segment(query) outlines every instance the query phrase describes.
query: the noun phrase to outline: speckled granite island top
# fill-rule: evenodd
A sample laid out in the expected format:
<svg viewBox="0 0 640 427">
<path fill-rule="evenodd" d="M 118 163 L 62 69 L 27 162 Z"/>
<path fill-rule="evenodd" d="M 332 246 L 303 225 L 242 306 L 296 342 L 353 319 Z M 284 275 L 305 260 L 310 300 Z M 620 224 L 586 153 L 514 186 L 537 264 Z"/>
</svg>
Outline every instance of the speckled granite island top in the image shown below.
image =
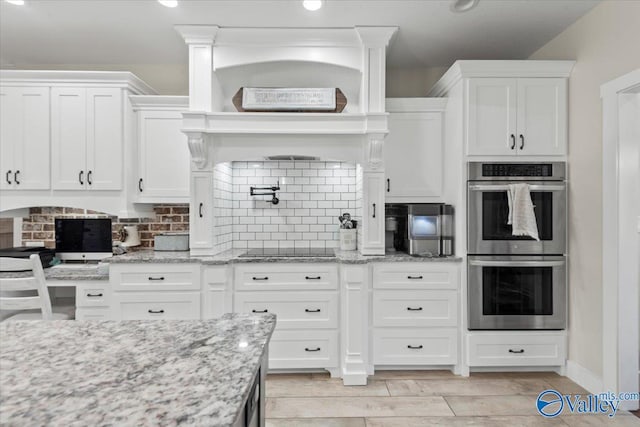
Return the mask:
<svg viewBox="0 0 640 427">
<path fill-rule="evenodd" d="M 198 321 L 111 321 L 89 322 L 58 321 L 46 322 L 3 322 L 0 327 L 0 425 L 23 426 L 47 425 L 66 426 L 130 426 L 153 425 L 226 426 L 233 424 L 249 393 L 252 380 L 258 368 L 276 323 L 275 315 L 254 315 L 228 314 L 218 319 Z"/>
<path fill-rule="evenodd" d="M 461 262 L 462 257 L 415 257 L 399 252 L 376 256 L 365 256 L 356 251 L 335 251 L 335 257 L 258 257 L 244 258 L 239 256 L 245 253 L 247 249 L 232 249 L 213 256 L 192 256 L 188 251 L 182 252 L 158 252 L 151 250 L 134 251 L 105 260 L 105 262 L 114 263 L 200 263 L 206 265 L 222 265 L 232 263 L 311 263 L 334 262 L 345 264 L 363 264 L 377 262 Z"/>
</svg>

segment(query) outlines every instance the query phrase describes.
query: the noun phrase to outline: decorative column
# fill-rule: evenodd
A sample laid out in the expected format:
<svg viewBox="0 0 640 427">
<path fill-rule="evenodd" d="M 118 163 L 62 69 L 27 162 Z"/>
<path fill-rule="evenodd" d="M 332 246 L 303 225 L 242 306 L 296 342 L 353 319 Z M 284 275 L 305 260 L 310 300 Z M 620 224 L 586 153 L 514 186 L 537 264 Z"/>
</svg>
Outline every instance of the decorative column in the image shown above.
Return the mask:
<svg viewBox="0 0 640 427">
<path fill-rule="evenodd" d="M 209 145 L 207 141 L 209 137 L 206 133 L 206 113 L 213 111 L 214 104 L 213 93 L 213 55 L 214 43 L 219 27 L 215 26 L 186 25 L 176 26 L 176 30 L 181 34 L 189 48 L 189 111 L 183 114 L 183 132 L 187 135 L 189 148 L 191 156 L 190 221 L 190 252 L 195 255 L 210 255 L 215 254 L 216 239 L 215 234 L 214 177 L 213 171 L 214 163 L 209 157 Z"/>
<path fill-rule="evenodd" d="M 369 333 L 368 329 L 369 321 L 369 315 L 368 304 L 362 302 L 368 300 L 369 269 L 367 264 L 359 265 L 344 265 L 340 268 L 341 296 L 341 353 L 342 380 L 344 385 L 367 385 L 369 359 Z"/>
</svg>

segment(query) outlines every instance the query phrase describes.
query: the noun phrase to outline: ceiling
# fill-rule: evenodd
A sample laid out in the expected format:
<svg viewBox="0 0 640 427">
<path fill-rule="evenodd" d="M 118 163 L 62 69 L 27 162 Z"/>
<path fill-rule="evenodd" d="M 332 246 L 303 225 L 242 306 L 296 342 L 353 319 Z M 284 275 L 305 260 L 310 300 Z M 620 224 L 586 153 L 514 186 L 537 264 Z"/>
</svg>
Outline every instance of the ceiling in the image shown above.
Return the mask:
<svg viewBox="0 0 640 427">
<path fill-rule="evenodd" d="M 449 66 L 455 59 L 521 59 L 526 58 L 596 5 L 599 0 L 481 0 L 477 7 L 465 13 L 450 12 L 451 0 L 326 0 L 323 8 L 315 12 L 305 11 L 300 0 L 181 0 L 177 8 L 166 8 L 154 0 L 26 0 L 26 6 L 16 6 L 0 1 L 0 65 L 6 67 L 72 64 L 184 64 L 187 60 L 187 47 L 172 26 L 179 24 L 215 24 L 221 26 L 262 27 L 351 27 L 355 25 L 380 25 L 399 26 L 399 31 L 389 51 L 388 61 L 391 68 L 416 68 Z"/>
</svg>

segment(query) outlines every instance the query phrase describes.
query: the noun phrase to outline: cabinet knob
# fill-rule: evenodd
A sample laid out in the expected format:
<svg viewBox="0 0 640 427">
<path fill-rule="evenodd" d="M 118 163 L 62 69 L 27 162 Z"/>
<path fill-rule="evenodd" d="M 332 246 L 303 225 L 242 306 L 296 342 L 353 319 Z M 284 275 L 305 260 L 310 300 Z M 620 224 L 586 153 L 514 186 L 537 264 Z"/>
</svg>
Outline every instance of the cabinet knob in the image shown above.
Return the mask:
<svg viewBox="0 0 640 427">
<path fill-rule="evenodd" d="M 84 185 L 83 177 L 84 175 L 84 171 L 81 170 L 79 173 L 78 178 L 80 184 L 83 185 Z"/>
<path fill-rule="evenodd" d="M 6 181 L 8 184 L 12 184 L 11 179 L 10 181 L 10 176 L 12 172 L 11 170 L 8 170 L 6 173 L 5 177 Z"/>
<path fill-rule="evenodd" d="M 14 180 L 15 184 L 18 184 L 19 186 L 20 183 L 18 179 L 18 175 L 20 172 L 20 170 L 16 170 L 14 173 Z"/>
</svg>

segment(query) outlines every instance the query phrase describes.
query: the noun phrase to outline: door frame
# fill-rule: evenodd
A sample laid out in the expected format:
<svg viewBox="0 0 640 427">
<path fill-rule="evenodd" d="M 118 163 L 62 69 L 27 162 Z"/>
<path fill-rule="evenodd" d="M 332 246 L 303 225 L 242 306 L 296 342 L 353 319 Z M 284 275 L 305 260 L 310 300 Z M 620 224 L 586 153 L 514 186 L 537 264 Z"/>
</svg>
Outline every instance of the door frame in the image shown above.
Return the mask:
<svg viewBox="0 0 640 427">
<path fill-rule="evenodd" d="M 603 109 L 603 259 L 603 385 L 605 391 L 620 392 L 639 392 L 640 319 L 640 277 L 638 265 L 640 258 L 640 201 L 640 121 L 636 119 L 640 114 L 640 68 L 600 86 Z M 621 408 L 629 410 L 638 409 L 638 400 L 622 402 Z"/>
</svg>

